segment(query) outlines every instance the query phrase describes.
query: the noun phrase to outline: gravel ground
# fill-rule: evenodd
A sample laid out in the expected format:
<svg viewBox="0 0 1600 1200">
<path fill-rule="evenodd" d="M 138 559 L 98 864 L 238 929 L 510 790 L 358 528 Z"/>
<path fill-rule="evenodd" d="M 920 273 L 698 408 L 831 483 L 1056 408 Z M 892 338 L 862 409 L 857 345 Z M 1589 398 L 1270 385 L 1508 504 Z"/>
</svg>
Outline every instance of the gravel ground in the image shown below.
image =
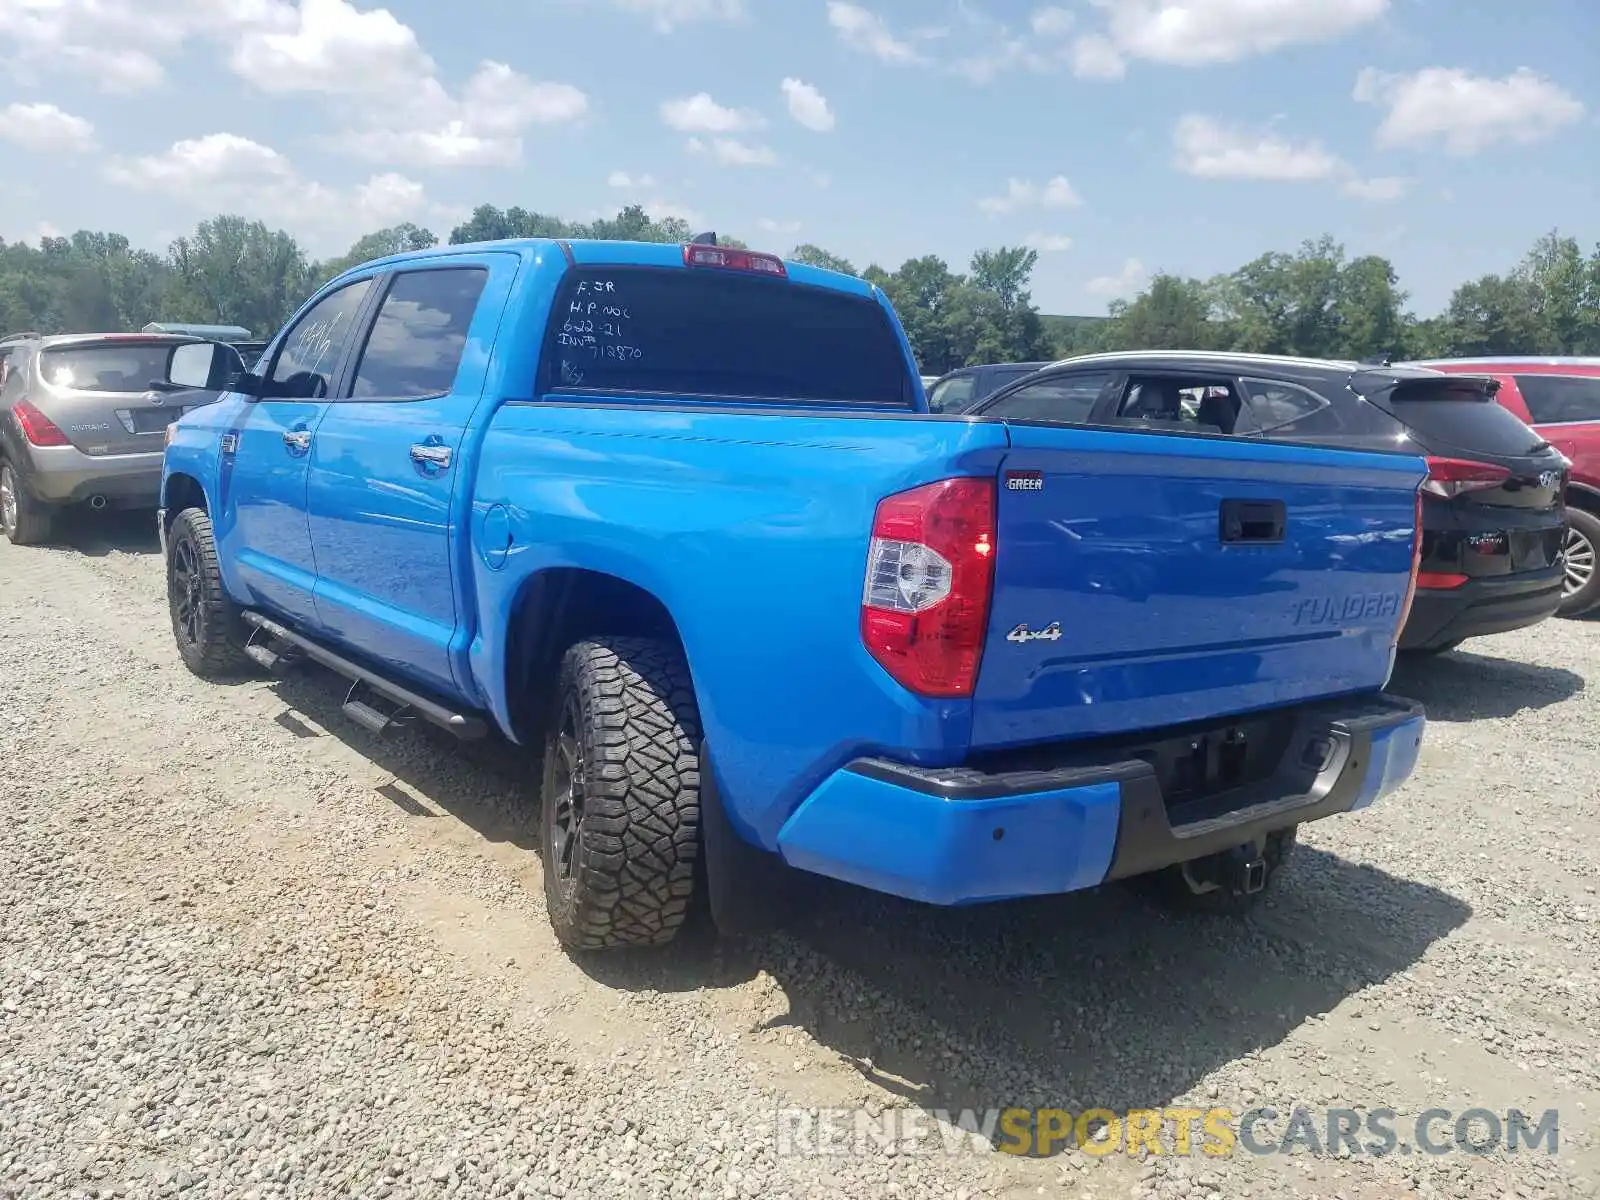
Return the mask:
<svg viewBox="0 0 1600 1200">
<path fill-rule="evenodd" d="M 425 730 L 375 739 L 338 718 L 339 685 L 322 675 L 210 688 L 185 673 L 171 645 L 156 550 L 143 522 L 93 522 L 54 548 L 0 552 L 0 1196 L 1072 1197 L 1561 1197 L 1595 1195 L 1600 1166 L 1593 1121 L 1600 1099 L 1600 850 L 1596 841 L 1600 622 L 1563 622 L 1476 642 L 1446 659 L 1403 668 L 1393 687 L 1428 703 L 1431 726 L 1415 779 L 1372 811 L 1308 826 L 1293 868 L 1258 914 L 1243 922 L 1173 921 L 1115 887 L 1097 895 L 948 913 L 827 886 L 811 919 L 782 934 L 732 946 L 698 935 L 665 957 L 575 959 L 559 951 L 545 924 L 523 761 L 500 745 L 462 750 Z M 778 1106 L 921 1112 L 1006 1106 L 1275 1108 L 1262 1140 L 1278 1136 L 1294 1106 L 1396 1109 L 1397 1153 L 1010 1156 L 980 1137 L 934 1135 L 938 1153 L 779 1154 Z M 1407 1154 L 1414 1114 L 1429 1108 L 1561 1111 L 1558 1152 Z"/>
</svg>

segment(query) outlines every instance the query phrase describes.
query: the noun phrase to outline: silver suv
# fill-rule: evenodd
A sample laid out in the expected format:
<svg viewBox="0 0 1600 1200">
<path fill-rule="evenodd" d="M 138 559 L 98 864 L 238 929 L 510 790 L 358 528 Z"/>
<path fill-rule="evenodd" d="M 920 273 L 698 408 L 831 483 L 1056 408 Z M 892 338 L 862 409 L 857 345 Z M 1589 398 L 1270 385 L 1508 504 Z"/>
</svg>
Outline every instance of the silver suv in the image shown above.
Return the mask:
<svg viewBox="0 0 1600 1200">
<path fill-rule="evenodd" d="M 158 507 L 165 427 L 187 410 L 214 401 L 243 364 L 231 347 L 194 337 L 142 334 L 13 335 L 0 341 L 0 530 L 16 545 L 47 541 L 55 513 L 69 506 L 143 508 Z"/>
</svg>

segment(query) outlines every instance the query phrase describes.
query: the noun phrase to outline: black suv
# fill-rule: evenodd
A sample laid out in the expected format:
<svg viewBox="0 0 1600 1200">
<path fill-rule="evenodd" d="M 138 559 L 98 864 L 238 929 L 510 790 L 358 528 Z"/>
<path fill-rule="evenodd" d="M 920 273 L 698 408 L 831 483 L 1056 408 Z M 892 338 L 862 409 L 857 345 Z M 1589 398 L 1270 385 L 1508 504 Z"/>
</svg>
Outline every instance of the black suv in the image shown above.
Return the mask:
<svg viewBox="0 0 1600 1200">
<path fill-rule="evenodd" d="M 956 368 L 942 376 L 926 388 L 930 410 L 937 413 L 953 413 L 967 410 L 1001 388 L 1051 364 L 1042 362 L 1004 363 Z"/>
<path fill-rule="evenodd" d="M 1469 638 L 1536 624 L 1551 616 L 1561 603 L 1567 459 L 1494 400 L 1496 381 L 1418 368 L 1216 352 L 1163 351 L 1102 354 L 1063 360 L 995 392 L 965 410 L 1019 421 L 1121 428 L 1133 426 L 1199 435 L 1265 438 L 1339 448 L 1409 453 L 1426 457 L 1422 555 L 1418 591 L 1400 642 L 1401 650 L 1441 654 Z"/>
</svg>

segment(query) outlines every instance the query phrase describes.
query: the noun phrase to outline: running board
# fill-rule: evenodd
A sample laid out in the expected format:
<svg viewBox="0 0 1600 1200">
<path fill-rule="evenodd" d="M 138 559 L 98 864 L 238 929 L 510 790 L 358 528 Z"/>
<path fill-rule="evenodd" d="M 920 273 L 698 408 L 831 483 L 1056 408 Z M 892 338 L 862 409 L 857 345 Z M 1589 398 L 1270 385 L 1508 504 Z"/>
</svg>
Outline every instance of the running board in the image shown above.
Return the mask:
<svg viewBox="0 0 1600 1200">
<path fill-rule="evenodd" d="M 367 669 L 257 612 L 247 611 L 241 615 L 246 622 L 270 637 L 293 648 L 305 657 L 344 677 L 354 685 L 363 686 L 397 707 L 397 712 L 412 712 L 464 740 L 477 740 L 487 735 L 487 725 L 481 718 L 450 709 Z M 357 688 L 353 686 L 342 708 L 352 720 L 376 733 L 397 722 L 355 698 Z M 280 661 L 284 656 L 274 655 Z"/>
</svg>

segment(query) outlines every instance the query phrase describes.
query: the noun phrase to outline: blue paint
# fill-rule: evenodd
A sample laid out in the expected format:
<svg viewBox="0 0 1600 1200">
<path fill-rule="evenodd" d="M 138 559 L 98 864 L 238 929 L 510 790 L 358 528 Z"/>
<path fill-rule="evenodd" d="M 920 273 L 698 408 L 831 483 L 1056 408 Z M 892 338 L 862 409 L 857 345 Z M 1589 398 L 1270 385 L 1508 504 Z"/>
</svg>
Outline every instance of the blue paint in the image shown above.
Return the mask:
<svg viewBox="0 0 1600 1200">
<path fill-rule="evenodd" d="M 1373 733 L 1371 743 L 1371 756 L 1367 764 L 1358 796 L 1350 811 L 1356 811 L 1369 807 L 1379 799 L 1397 790 L 1411 775 L 1416 765 L 1425 728 L 1425 718 L 1419 717 Z"/>
<path fill-rule="evenodd" d="M 511 631 L 542 572 L 575 568 L 628 582 L 659 600 L 681 635 L 731 823 L 749 841 L 812 870 L 946 903 L 1069 890 L 1103 878 L 1115 839 L 1118 801 L 1112 784 L 958 806 L 842 772 L 854 758 L 877 756 L 924 766 L 961 765 L 974 750 L 1093 737 L 1382 688 L 1390 670 L 1395 621 L 1388 599 L 1406 587 L 1420 459 L 1262 443 L 928 417 L 919 381 L 901 412 L 856 411 L 842 405 L 739 406 L 707 397 L 579 394 L 540 387 L 544 338 L 569 261 L 559 243 L 531 240 L 434 249 L 368 263 L 331 282 L 296 315 L 348 281 L 404 270 L 449 264 L 481 267 L 489 274 L 452 387 L 427 399 L 251 400 L 233 394 L 183 417 L 167 452 L 163 494 L 198 485 L 216 522 L 228 592 L 403 680 L 487 715 L 515 741 Z M 995 478 L 1007 469 L 1041 472 L 1041 491 L 1000 491 L 996 592 L 975 700 L 927 701 L 905 691 L 866 653 L 859 636 L 859 608 L 874 506 L 886 495 L 956 474 Z M 1219 546 L 1216 514 L 1221 499 L 1283 499 L 1290 532 L 1280 546 Z M 886 312 L 908 377 L 918 379 L 908 343 L 883 294 L 865 281 L 797 265 L 765 286 L 829 288 L 872 300 Z M 682 271 L 680 247 L 574 242 L 569 251 L 580 265 L 647 265 Z M 1390 736 L 1373 796 L 1403 781 L 1416 757 Z M 1060 641 L 1007 642 L 1006 630 L 1058 621 Z M 418 445 L 450 449 L 449 468 L 418 466 L 409 452 Z M 309 453 L 291 453 L 281 435 L 296 428 L 313 432 Z M 225 432 L 240 435 L 236 455 L 217 452 Z M 282 334 L 260 359 L 268 370 Z"/>
<path fill-rule="evenodd" d="M 993 799 L 947 800 L 846 771 L 832 774 L 791 817 L 778 836 L 784 861 L 796 867 L 897 896 L 940 905 L 957 905 L 1070 892 L 1097 885 L 1104 879 L 1115 851 L 1120 813 L 1120 784 L 1102 783 Z"/>
</svg>

